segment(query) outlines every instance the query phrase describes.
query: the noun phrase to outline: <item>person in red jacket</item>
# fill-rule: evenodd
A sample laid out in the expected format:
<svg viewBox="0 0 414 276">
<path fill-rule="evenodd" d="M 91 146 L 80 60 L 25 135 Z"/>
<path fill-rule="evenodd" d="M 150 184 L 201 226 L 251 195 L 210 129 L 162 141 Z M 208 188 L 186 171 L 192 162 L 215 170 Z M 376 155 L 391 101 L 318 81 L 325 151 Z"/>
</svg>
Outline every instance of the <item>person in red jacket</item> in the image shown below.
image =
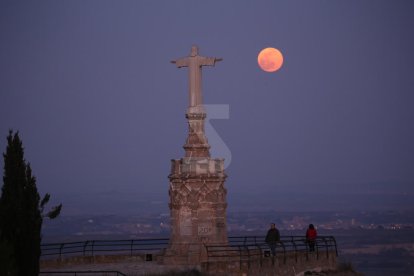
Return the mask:
<svg viewBox="0 0 414 276">
<path fill-rule="evenodd" d="M 310 224 L 309 227 L 306 232 L 306 240 L 309 246 L 309 250 L 310 252 L 314 252 L 315 250 L 315 245 L 317 234 L 317 230 L 316 232 L 315 228 L 313 224 Z"/>
</svg>

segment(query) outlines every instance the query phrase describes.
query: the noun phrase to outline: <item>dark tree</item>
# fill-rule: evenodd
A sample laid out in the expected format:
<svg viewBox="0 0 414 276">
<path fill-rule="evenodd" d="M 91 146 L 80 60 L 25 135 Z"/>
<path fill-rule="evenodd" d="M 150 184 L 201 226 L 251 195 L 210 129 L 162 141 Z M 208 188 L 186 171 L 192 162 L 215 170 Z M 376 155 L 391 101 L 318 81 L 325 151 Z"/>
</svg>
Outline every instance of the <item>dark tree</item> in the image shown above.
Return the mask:
<svg viewBox="0 0 414 276">
<path fill-rule="evenodd" d="M 43 215 L 44 206 L 49 200 L 50 196 L 48 193 L 41 201 L 36 185 L 36 179 L 32 174 L 30 164 L 25 161 L 22 143 L 17 132 L 10 131 L 7 139 L 8 143 L 6 151 L 3 155 L 4 159 L 4 171 L 2 192 L 0 200 L 0 275 L 14 275 L 25 276 L 38 275 L 39 271 L 41 232 L 43 217 L 56 218 L 59 214 L 62 206 L 61 204 L 53 208 L 51 212 Z"/>
</svg>

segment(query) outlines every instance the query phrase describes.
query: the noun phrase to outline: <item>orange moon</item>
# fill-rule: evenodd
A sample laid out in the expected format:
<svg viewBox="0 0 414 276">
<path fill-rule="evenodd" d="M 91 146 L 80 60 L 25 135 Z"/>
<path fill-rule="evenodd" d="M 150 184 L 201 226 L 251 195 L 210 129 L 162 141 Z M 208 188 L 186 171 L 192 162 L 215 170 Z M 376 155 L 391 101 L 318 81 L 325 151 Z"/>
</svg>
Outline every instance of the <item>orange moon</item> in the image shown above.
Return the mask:
<svg viewBox="0 0 414 276">
<path fill-rule="evenodd" d="M 281 52 L 277 49 L 269 47 L 262 50 L 260 52 L 257 59 L 258 59 L 258 63 L 260 68 L 264 71 L 269 72 L 274 72 L 280 69 L 283 64 L 283 56 Z"/>
</svg>

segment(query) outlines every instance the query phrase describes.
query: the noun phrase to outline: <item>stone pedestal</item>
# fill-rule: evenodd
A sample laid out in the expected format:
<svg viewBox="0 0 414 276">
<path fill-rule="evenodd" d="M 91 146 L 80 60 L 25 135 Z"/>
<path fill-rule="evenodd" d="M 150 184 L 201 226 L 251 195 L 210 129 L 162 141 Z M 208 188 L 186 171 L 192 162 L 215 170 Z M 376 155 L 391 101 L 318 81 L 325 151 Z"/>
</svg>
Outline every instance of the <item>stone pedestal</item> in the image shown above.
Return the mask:
<svg viewBox="0 0 414 276">
<path fill-rule="evenodd" d="M 224 186 L 226 175 L 224 171 L 224 159 L 210 159 L 209 146 L 204 133 L 204 125 L 205 113 L 186 113 L 189 124 L 189 133 L 185 146 L 185 157 L 171 161 L 170 185 L 169 189 L 171 218 L 171 227 L 172 231 L 169 245 L 164 258 L 165 263 L 175 264 L 198 265 L 206 259 L 205 244 L 227 244 L 226 210 L 227 206 L 226 199 L 226 190 Z M 188 111 L 203 111 L 202 107 L 190 109 Z"/>
</svg>

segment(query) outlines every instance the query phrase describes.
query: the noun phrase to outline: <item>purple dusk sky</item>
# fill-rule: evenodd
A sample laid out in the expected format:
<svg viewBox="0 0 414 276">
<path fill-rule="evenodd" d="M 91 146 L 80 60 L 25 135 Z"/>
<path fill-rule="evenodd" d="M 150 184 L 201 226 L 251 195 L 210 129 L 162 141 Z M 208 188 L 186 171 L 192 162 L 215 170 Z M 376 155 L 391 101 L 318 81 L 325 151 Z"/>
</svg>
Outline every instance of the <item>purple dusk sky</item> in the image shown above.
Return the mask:
<svg viewBox="0 0 414 276">
<path fill-rule="evenodd" d="M 84 207 L 86 212 L 94 204 L 131 199 L 142 200 L 155 194 L 167 206 L 170 159 L 183 157 L 187 126 L 184 114 L 188 103 L 187 69 L 178 69 L 169 61 L 188 55 L 193 44 L 200 46 L 200 55 L 224 58 L 216 67 L 203 67 L 203 95 L 205 104 L 229 105 L 229 119 L 211 120 L 212 125 L 231 153 L 231 163 L 227 170 L 229 177 L 226 183 L 229 200 L 248 197 L 253 193 L 272 199 L 288 198 L 296 193 L 395 193 L 414 197 L 414 1 L 97 1 L 0 1 L 0 151 L 5 152 L 8 129 L 18 130 L 24 143 L 26 159 L 31 163 L 41 193 L 49 192 L 70 211 L 78 200 L 91 201 Z M 262 72 L 257 65 L 257 55 L 261 49 L 269 46 L 280 49 L 285 59 L 283 67 L 275 73 Z M 225 157 L 225 153 L 217 149 L 214 157 Z M 213 149 L 217 141 L 209 136 Z"/>
</svg>

